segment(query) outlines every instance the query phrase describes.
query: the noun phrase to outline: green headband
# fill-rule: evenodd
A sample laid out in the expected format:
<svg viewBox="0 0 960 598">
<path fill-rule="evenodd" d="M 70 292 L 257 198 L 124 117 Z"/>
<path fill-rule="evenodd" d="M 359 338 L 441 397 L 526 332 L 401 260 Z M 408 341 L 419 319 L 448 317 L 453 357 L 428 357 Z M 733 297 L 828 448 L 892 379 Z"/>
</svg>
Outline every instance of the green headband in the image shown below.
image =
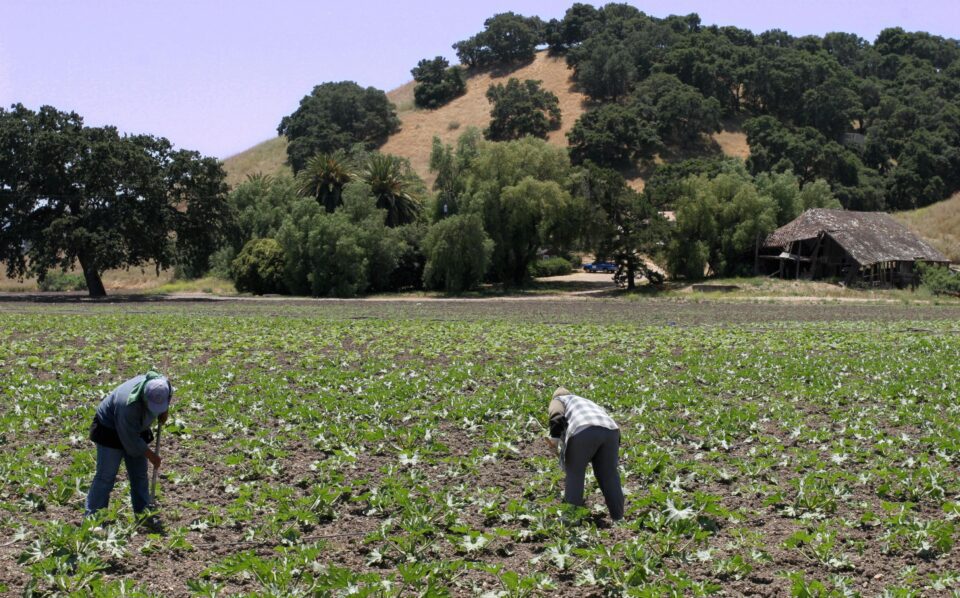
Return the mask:
<svg viewBox="0 0 960 598">
<path fill-rule="evenodd" d="M 127 406 L 135 403 L 143 398 L 147 383 L 151 380 L 164 377 L 161 374 L 153 370 L 151 370 L 146 373 L 144 380 L 136 384 L 133 389 L 127 400 Z"/>
</svg>

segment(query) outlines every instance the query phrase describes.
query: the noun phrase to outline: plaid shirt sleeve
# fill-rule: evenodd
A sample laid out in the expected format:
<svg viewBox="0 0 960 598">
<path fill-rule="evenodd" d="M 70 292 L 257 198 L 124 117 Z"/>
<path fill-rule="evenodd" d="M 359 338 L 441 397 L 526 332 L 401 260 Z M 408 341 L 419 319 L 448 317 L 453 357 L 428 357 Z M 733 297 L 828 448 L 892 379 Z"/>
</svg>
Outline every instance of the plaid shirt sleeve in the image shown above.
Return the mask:
<svg viewBox="0 0 960 598">
<path fill-rule="evenodd" d="M 575 395 L 569 395 L 557 398 L 566 406 L 565 415 L 567 423 L 566 439 L 582 430 L 593 426 L 597 426 L 612 429 L 618 429 L 617 423 L 600 407 L 592 401 Z"/>
</svg>

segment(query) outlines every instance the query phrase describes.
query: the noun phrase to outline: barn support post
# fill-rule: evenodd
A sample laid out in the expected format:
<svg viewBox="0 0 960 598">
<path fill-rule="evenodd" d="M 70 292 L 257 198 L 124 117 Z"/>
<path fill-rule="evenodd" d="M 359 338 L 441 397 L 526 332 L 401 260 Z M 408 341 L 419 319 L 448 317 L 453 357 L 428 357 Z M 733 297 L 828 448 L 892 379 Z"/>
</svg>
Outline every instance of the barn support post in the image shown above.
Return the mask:
<svg viewBox="0 0 960 598">
<path fill-rule="evenodd" d="M 810 257 L 811 262 L 810 279 L 812 280 L 816 279 L 817 270 L 819 254 L 821 248 L 821 244 L 823 239 L 824 233 L 821 232 L 818 236 L 813 250 Z"/>
</svg>

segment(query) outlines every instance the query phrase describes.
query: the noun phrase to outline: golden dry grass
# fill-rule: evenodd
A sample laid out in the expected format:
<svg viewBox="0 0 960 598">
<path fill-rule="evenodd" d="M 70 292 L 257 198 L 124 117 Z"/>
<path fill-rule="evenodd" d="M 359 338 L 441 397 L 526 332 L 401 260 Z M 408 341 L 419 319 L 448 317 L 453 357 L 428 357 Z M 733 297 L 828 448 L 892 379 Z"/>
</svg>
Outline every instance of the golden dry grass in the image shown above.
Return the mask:
<svg viewBox="0 0 960 598">
<path fill-rule="evenodd" d="M 388 98 L 396 107 L 398 114 L 402 117 L 403 113 L 410 111 L 415 109 L 414 102 L 414 90 L 416 82 L 412 80 L 386 93 Z"/>
<path fill-rule="evenodd" d="M 154 267 L 149 266 L 142 269 L 138 268 L 111 270 L 107 271 L 103 276 L 104 285 L 108 293 L 115 291 L 141 292 L 151 290 L 169 284 L 173 279 L 173 270 L 163 270 L 158 275 Z M 22 281 L 7 278 L 5 266 L 0 262 L 0 292 L 34 292 L 38 290 L 35 278 L 27 278 Z M 75 267 L 69 273 L 80 274 L 79 269 Z"/>
<path fill-rule="evenodd" d="M 746 134 L 740 131 L 728 130 L 723 130 L 718 133 L 710 135 L 726 156 L 738 158 L 745 160 L 749 158 L 750 152 L 747 142 Z"/>
<path fill-rule="evenodd" d="M 954 262 L 960 262 L 960 192 L 948 199 L 929 206 L 910 211 L 895 213 L 895 217 L 932 244 Z"/>
<path fill-rule="evenodd" d="M 227 175 L 226 181 L 231 188 L 244 181 L 248 175 L 259 173 L 274 175 L 284 172 L 291 172 L 290 168 L 285 164 L 287 141 L 285 137 L 279 136 L 260 143 L 251 148 L 224 160 L 223 165 Z"/>
<path fill-rule="evenodd" d="M 562 117 L 561 129 L 549 133 L 548 143 L 565 148 L 567 144 L 566 134 L 585 110 L 586 96 L 575 90 L 571 79 L 572 70 L 568 69 L 563 58 L 548 56 L 546 52 L 539 52 L 532 62 L 509 73 L 484 72 L 473 75 L 467 80 L 467 93 L 436 110 L 412 110 L 400 114 L 402 128 L 381 147 L 381 151 L 407 158 L 416 172 L 431 185 L 434 178 L 429 171 L 429 157 L 434 136 L 439 137 L 443 143 L 454 143 L 459 136 L 468 127 L 486 128 L 490 119 L 490 105 L 486 97 L 487 90 L 491 84 L 504 83 L 510 78 L 541 80 L 543 88 L 557 95 Z"/>
</svg>

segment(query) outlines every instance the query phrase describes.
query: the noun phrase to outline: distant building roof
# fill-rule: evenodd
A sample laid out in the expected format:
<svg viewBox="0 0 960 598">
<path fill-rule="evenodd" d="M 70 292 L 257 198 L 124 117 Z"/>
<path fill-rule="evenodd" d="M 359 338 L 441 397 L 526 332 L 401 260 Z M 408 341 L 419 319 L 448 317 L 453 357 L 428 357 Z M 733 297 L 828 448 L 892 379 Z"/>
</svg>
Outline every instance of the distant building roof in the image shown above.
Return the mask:
<svg viewBox="0 0 960 598">
<path fill-rule="evenodd" d="M 822 233 L 829 235 L 855 260 L 863 266 L 886 261 L 924 261 L 949 263 L 949 259 L 932 246 L 887 214 L 882 212 L 861 212 L 819 208 L 808 210 L 793 221 L 776 230 L 767 237 L 764 246 L 785 249 L 793 242 L 814 239 Z"/>
</svg>

